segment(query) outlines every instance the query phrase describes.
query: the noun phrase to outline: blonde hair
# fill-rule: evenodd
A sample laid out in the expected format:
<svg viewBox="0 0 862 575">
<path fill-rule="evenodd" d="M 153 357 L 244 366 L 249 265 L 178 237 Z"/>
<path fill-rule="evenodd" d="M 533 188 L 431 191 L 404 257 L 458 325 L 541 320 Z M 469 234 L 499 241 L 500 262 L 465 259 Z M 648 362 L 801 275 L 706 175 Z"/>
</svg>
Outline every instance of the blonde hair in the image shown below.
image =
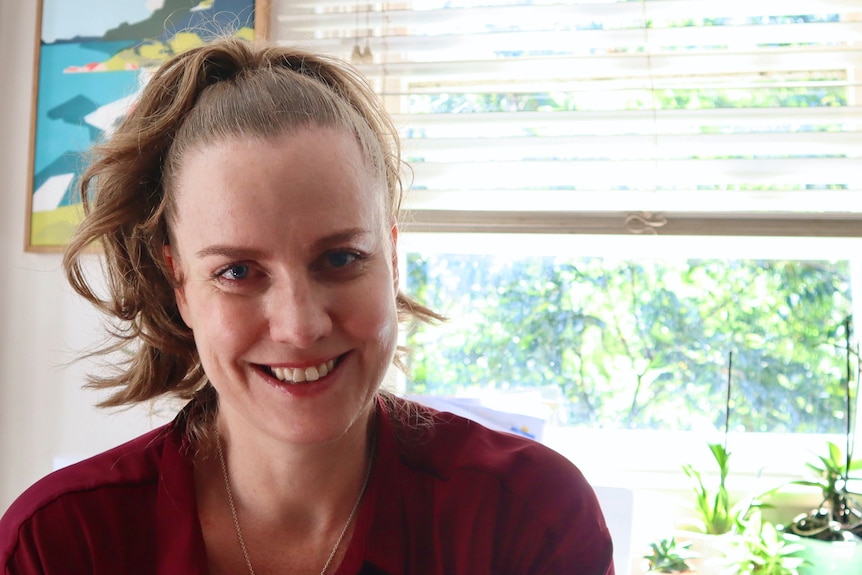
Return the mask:
<svg viewBox="0 0 862 575">
<path fill-rule="evenodd" d="M 170 231 L 175 212 L 173 181 L 187 151 L 229 137 L 273 137 L 311 126 L 339 128 L 354 134 L 374 174 L 386 183 L 385 207 L 393 218 L 399 218 L 403 193 L 399 139 L 390 118 L 365 80 L 346 63 L 301 50 L 225 38 L 174 56 L 153 74 L 136 104 L 108 140 L 92 148 L 93 160 L 82 175 L 80 188 L 85 217 L 64 253 L 66 275 L 74 290 L 114 320 L 111 341 L 94 353 L 108 354 L 124 350 L 129 360 L 115 374 L 90 378 L 89 386 L 114 391 L 101 405 L 106 407 L 126 405 L 166 396 L 195 400 L 183 412 L 193 438 L 203 437 L 216 409 L 216 394 L 203 372 L 191 330 L 182 322 L 174 297 L 175 279 L 165 259 L 164 246 L 170 243 Z M 108 294 L 102 298 L 86 278 L 82 258 L 95 245 L 102 249 Z M 400 320 L 435 321 L 443 318 L 399 292 L 396 299 Z"/>
</svg>

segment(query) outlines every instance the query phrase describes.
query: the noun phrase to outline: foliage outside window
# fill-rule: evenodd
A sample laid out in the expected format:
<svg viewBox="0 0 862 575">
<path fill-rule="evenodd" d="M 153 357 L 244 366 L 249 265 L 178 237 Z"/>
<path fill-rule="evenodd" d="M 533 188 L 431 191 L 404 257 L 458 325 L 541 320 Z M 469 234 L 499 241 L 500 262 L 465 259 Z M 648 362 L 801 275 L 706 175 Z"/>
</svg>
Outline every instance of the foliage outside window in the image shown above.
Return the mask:
<svg viewBox="0 0 862 575">
<path fill-rule="evenodd" d="M 849 267 L 847 261 L 735 260 L 671 258 L 635 260 L 552 256 L 507 258 L 503 255 L 409 254 L 407 287 L 423 301 L 452 318 L 442 326 L 424 327 L 410 334 L 407 343 L 412 349 L 410 392 L 449 395 L 476 395 L 537 390 L 560 425 L 638 429 L 703 429 L 723 427 L 729 353 L 733 352 L 732 430 L 740 431 L 841 433 L 846 406 L 843 398 L 845 321 L 851 314 Z"/>
</svg>

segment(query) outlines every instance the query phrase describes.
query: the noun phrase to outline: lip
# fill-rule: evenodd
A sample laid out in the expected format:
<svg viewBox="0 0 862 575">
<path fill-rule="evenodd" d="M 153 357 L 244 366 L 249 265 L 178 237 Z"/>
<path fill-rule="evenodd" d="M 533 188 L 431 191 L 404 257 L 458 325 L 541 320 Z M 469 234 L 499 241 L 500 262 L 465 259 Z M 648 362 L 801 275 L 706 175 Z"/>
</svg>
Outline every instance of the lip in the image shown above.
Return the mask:
<svg viewBox="0 0 862 575">
<path fill-rule="evenodd" d="M 282 368 L 303 369 L 320 365 L 332 360 L 337 365 L 345 354 L 339 355 L 298 362 L 292 362 L 265 364 L 258 364 L 261 366 L 267 368 Z"/>
<path fill-rule="evenodd" d="M 335 366 L 326 375 L 314 381 L 308 381 L 296 383 L 282 381 L 273 375 L 270 370 L 272 367 L 302 369 L 318 365 L 328 360 L 316 360 L 300 363 L 296 362 L 279 364 L 255 364 L 254 369 L 268 384 L 284 394 L 297 397 L 307 397 L 323 393 L 334 384 L 340 372 L 340 368 L 349 353 L 332 358 Z"/>
</svg>

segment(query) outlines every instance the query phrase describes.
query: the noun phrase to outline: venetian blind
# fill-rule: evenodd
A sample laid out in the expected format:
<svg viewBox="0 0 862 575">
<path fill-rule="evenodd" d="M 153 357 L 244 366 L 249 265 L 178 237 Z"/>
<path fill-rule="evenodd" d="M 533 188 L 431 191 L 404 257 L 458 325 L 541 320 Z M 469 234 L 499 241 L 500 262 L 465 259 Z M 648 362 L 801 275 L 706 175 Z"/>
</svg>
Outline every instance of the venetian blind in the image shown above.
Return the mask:
<svg viewBox="0 0 862 575">
<path fill-rule="evenodd" d="M 353 60 L 380 93 L 401 131 L 405 154 L 413 169 L 409 202 L 415 230 L 760 235 L 862 236 L 862 3 L 858 0 L 510 0 L 417 0 L 377 4 L 366 0 L 273 0 L 272 35 L 278 42 L 311 48 Z"/>
</svg>

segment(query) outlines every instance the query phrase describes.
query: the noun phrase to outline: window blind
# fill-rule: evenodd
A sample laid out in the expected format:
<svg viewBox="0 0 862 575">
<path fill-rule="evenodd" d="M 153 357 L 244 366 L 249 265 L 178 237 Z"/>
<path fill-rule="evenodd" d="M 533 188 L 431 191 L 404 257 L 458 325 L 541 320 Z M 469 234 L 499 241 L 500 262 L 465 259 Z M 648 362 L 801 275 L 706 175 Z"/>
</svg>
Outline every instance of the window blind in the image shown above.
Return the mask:
<svg viewBox="0 0 862 575">
<path fill-rule="evenodd" d="M 412 182 L 407 204 L 413 215 L 409 229 L 423 231 L 456 231 L 838 236 L 862 236 L 862 4 L 857 0 L 619 0 L 595 1 L 417 0 L 382 4 L 363 0 L 273 0 L 271 34 L 277 41 L 321 51 L 353 61 L 373 83 L 399 127 Z"/>
</svg>

